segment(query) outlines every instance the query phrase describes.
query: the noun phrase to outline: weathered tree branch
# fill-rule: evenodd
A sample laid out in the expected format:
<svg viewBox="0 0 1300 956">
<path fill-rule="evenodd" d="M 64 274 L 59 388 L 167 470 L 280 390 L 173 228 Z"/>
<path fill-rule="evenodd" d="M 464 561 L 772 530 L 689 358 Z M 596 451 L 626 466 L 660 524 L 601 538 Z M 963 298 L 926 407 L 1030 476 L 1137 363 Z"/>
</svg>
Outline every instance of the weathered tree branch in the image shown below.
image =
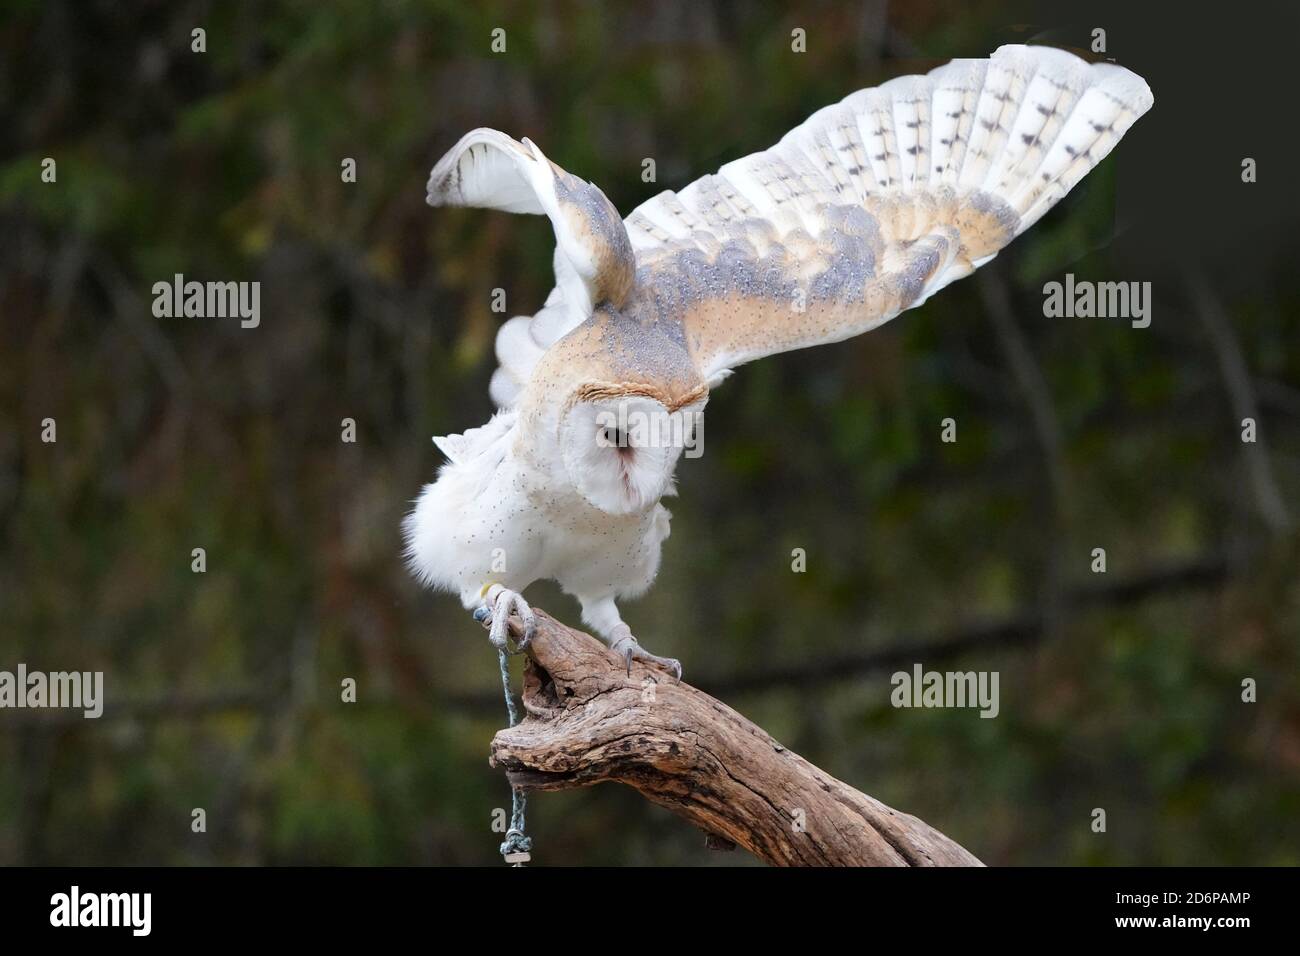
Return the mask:
<svg viewBox="0 0 1300 956">
<path fill-rule="evenodd" d="M 1211 341 L 1224 383 L 1238 427 L 1247 418 L 1259 423 L 1259 413 L 1254 382 L 1244 355 L 1225 310 L 1213 289 L 1199 270 L 1188 268 L 1186 272 L 1186 279 L 1195 309 Z M 1274 476 L 1267 449 L 1267 440 L 1260 425 L 1260 432 L 1252 442 L 1240 442 L 1248 477 L 1253 488 L 1259 514 L 1271 532 L 1278 535 L 1291 527 L 1291 518 L 1282 493 Z"/>
<path fill-rule="evenodd" d="M 630 678 L 622 661 L 591 636 L 567 627 L 539 610 L 537 634 L 528 648 L 522 699 L 527 716 L 517 727 L 500 730 L 492 741 L 492 765 L 504 768 L 512 783 L 533 790 L 561 790 L 609 781 L 624 783 L 705 831 L 713 846 L 734 843 L 773 865 L 882 865 L 905 866 L 982 865 L 971 853 L 915 817 L 898 812 L 836 779 L 776 742 L 770 735 L 721 702 L 658 669 L 634 662 Z"/>
</svg>

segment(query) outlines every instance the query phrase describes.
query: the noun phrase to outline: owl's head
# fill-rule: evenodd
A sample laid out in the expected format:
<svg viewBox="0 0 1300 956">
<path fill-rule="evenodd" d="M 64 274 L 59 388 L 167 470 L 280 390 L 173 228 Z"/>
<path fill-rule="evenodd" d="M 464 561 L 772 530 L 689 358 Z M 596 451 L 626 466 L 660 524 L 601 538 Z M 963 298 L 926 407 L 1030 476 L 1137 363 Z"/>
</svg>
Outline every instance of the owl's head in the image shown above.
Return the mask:
<svg viewBox="0 0 1300 956">
<path fill-rule="evenodd" d="M 578 388 L 560 415 L 558 434 L 563 465 L 575 488 L 589 504 L 609 514 L 633 514 L 651 508 L 665 495 L 672 492 L 676 465 L 682 456 L 697 457 L 702 451 L 703 413 L 707 392 L 702 389 L 680 396 L 666 396 L 644 386 L 589 383 Z"/>
</svg>

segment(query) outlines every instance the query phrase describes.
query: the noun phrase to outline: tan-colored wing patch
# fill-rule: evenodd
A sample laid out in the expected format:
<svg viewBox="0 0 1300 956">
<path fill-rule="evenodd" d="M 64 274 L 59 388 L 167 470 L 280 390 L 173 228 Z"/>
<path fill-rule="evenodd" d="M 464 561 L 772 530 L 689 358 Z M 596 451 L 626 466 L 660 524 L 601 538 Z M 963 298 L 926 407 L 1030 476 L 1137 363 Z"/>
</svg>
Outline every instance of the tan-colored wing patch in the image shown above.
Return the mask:
<svg viewBox="0 0 1300 956">
<path fill-rule="evenodd" d="M 660 321 L 679 322 L 694 362 L 707 381 L 726 369 L 765 355 L 837 341 L 872 329 L 925 298 L 940 279 L 969 273 L 977 261 L 993 253 L 1014 235 L 1015 217 L 998 201 L 959 201 L 950 190 L 943 194 L 870 200 L 863 206 L 823 206 L 817 211 L 825 224 L 816 237 L 798 229 L 777 240 L 751 222 L 741 221 L 728 226 L 714 251 L 679 247 L 644 256 L 637 291 L 627 309 L 661 316 Z"/>
<path fill-rule="evenodd" d="M 1040 217 L 1109 152 L 1153 100 L 1143 79 L 1113 64 L 1088 64 L 1066 52 L 1042 47 L 1006 46 L 986 60 L 956 60 L 924 76 L 902 77 L 821 110 L 770 149 L 735 161 L 677 193 L 664 192 L 635 210 L 625 221 L 638 264 L 637 286 L 626 309 L 679 327 L 702 374 L 710 382 L 727 368 L 775 352 L 835 341 L 872 329 L 980 266 Z"/>
</svg>

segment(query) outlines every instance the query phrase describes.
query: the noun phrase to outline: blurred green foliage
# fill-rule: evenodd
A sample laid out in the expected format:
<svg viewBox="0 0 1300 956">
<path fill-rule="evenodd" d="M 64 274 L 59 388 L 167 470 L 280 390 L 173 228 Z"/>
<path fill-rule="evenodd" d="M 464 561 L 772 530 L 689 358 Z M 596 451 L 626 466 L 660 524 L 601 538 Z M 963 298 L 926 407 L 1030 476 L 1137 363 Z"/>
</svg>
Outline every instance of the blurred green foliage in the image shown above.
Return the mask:
<svg viewBox="0 0 1300 956">
<path fill-rule="evenodd" d="M 485 421 L 495 317 L 489 292 L 504 287 L 513 314 L 533 312 L 551 288 L 551 230 L 542 218 L 426 208 L 422 192 L 430 164 L 467 129 L 487 125 L 536 140 L 558 164 L 600 185 L 622 211 L 773 141 L 808 114 L 856 89 L 1037 34 L 1017 6 L 735 3 L 624 5 L 361 1 L 344 3 L 11 4 L 0 19 L 0 249 L 0 665 L 106 671 L 109 717 L 40 725 L 0 711 L 0 863 L 494 863 L 499 836 L 489 826 L 509 791 L 486 761 L 489 736 L 504 722 L 489 645 L 455 600 L 422 592 L 401 566 L 399 520 L 440 461 L 428 438 Z M 1033 642 L 982 647 L 926 666 L 1001 671 L 1002 715 L 891 709 L 887 670 L 727 695 L 729 702 L 827 771 L 947 832 L 989 863 L 1300 863 L 1299 544 L 1261 528 L 1215 355 L 1168 272 L 1157 273 L 1157 322 L 1143 335 L 1116 321 L 1041 319 L 1041 283 L 1055 277 L 1136 278 L 1125 257 L 1183 224 L 1122 223 L 1115 210 L 1143 189 L 1122 173 L 1130 141 L 995 265 L 1049 393 L 1062 446 L 1063 494 L 1053 495 L 1039 434 L 975 283 L 964 281 L 884 330 L 841 345 L 782 356 L 744 369 L 711 399 L 704 458 L 684 463 L 660 582 L 624 614 L 646 643 L 703 682 L 920 641 L 994 618 L 1049 608 L 1049 627 Z M 529 821 L 540 863 L 743 863 L 622 787 L 535 797 Z M 1280 267 L 1225 303 L 1258 392 L 1272 471 L 1294 515 L 1300 486 L 1300 283 Z M 192 279 L 260 279 L 263 323 L 252 332 L 229 320 L 154 320 L 149 288 L 179 272 Z M 1229 577 L 1112 606 L 1062 604 L 1061 594 L 1207 556 L 1232 558 Z M 538 585 L 533 601 L 572 621 L 577 609 L 551 585 Z M 1105 580 L 1089 574 L 1092 547 L 1108 549 Z M 1239 702 L 1244 676 L 1259 680 L 1260 704 Z M 959 419 L 957 444 L 936 440 L 944 417 Z M 58 159 L 57 185 L 39 183 L 42 157 Z M 790 54 L 792 27 L 808 30 L 808 53 Z M 359 703 L 339 703 L 343 678 L 357 678 Z M 1089 831 L 1092 808 L 1108 809 L 1108 834 Z M 43 418 L 58 420 L 58 444 L 39 441 Z M 342 418 L 356 419 L 359 442 L 339 442 Z M 190 832 L 192 808 L 207 809 L 208 833 Z M 507 28 L 507 54 L 489 52 L 495 26 Z M 342 158 L 357 159 L 358 182 L 340 183 Z M 808 573 L 791 574 L 791 549 L 807 550 Z M 193 27 L 207 29 L 207 53 L 189 52 Z M 641 182 L 642 158 L 656 159 L 658 183 Z M 207 573 L 190 571 L 194 547 L 207 549 Z"/>
</svg>

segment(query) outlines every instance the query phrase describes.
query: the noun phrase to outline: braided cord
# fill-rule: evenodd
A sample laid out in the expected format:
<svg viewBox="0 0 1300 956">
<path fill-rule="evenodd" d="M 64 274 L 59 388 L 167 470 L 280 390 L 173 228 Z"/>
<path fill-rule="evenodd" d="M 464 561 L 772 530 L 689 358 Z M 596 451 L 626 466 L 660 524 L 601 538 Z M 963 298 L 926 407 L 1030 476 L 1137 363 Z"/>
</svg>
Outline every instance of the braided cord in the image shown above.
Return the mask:
<svg viewBox="0 0 1300 956">
<path fill-rule="evenodd" d="M 512 809 L 510 825 L 505 841 L 499 846 L 503 858 L 515 853 L 528 853 L 531 849 L 531 839 L 524 834 L 525 826 L 526 796 L 521 787 L 513 786 L 512 791 Z M 508 664 L 508 651 L 504 648 L 499 646 L 498 651 L 503 690 L 510 727 L 515 727 L 519 719 L 517 709 L 510 690 L 510 678 Z"/>
</svg>

